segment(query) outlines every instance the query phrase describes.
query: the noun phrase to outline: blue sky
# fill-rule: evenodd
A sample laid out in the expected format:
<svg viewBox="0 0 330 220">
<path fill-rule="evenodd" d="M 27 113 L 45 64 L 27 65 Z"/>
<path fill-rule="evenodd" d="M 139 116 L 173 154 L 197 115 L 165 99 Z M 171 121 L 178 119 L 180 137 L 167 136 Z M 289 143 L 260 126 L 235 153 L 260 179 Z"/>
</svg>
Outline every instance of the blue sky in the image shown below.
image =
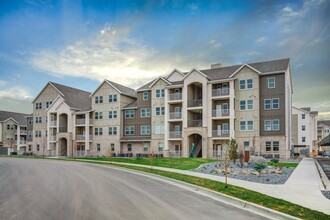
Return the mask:
<svg viewBox="0 0 330 220">
<path fill-rule="evenodd" d="M 294 94 L 293 95 L 293 104 L 298 107 L 310 106 L 320 112 L 320 118 L 330 118 L 330 61 L 330 0 L 280 1 L 257 0 L 227 1 L 104 1 L 99 0 L 89 1 L 67 0 L 63 1 L 35 0 L 16 1 L 12 0 L 0 0 L 0 110 L 32 112 L 31 101 L 48 81 L 52 81 L 89 91 L 95 90 L 101 81 L 106 78 L 131 87 L 137 88 L 156 76 L 165 75 L 175 68 L 186 72 L 195 67 L 200 69 L 209 68 L 210 64 L 219 62 L 225 65 L 229 65 L 290 57 L 291 61 Z"/>
</svg>

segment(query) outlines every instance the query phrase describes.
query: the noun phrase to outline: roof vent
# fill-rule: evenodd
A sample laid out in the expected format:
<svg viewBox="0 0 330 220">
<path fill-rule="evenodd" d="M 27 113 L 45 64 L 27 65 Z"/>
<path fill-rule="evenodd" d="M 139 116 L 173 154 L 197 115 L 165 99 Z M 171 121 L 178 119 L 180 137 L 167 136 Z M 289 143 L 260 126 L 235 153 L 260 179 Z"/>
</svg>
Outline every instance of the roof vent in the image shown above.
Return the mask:
<svg viewBox="0 0 330 220">
<path fill-rule="evenodd" d="M 211 69 L 221 68 L 222 64 L 221 63 L 217 63 L 215 64 L 211 64 Z"/>
</svg>

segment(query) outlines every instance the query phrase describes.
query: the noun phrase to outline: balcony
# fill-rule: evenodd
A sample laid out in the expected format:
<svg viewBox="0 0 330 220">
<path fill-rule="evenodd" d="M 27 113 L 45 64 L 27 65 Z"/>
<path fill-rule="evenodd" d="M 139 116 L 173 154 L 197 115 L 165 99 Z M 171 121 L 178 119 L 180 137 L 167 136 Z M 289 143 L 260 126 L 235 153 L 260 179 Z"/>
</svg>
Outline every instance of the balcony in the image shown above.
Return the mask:
<svg viewBox="0 0 330 220">
<path fill-rule="evenodd" d="M 212 110 L 212 117 L 229 117 L 229 113 L 230 113 L 228 109 L 222 109 L 220 110 Z"/>
<path fill-rule="evenodd" d="M 182 93 L 174 93 L 169 95 L 169 100 L 172 101 L 182 100 Z"/>
<path fill-rule="evenodd" d="M 229 94 L 229 89 L 228 88 L 224 89 L 213 89 L 212 92 L 212 97 L 213 97 L 228 96 Z"/>
<path fill-rule="evenodd" d="M 192 100 L 188 100 L 188 107 L 198 107 L 202 106 L 203 102 L 203 100 L 201 99 L 194 99 Z"/>
<path fill-rule="evenodd" d="M 76 135 L 76 141 L 85 141 L 86 139 L 86 135 Z M 92 140 L 93 139 L 93 135 L 89 135 L 89 140 Z"/>
<path fill-rule="evenodd" d="M 202 120 L 188 120 L 188 127 L 202 127 Z"/>
<path fill-rule="evenodd" d="M 56 127 L 57 125 L 57 121 L 50 121 L 50 127 Z"/>
<path fill-rule="evenodd" d="M 59 132 L 67 132 L 68 131 L 68 127 L 66 126 L 62 126 L 64 127 L 59 127 Z"/>
<path fill-rule="evenodd" d="M 20 130 L 20 135 L 27 135 L 27 131 L 25 130 Z"/>
<path fill-rule="evenodd" d="M 26 143 L 26 140 L 20 140 L 20 144 L 23 145 L 27 144 Z"/>
<path fill-rule="evenodd" d="M 170 119 L 182 119 L 182 113 L 180 112 L 170 112 Z"/>
<path fill-rule="evenodd" d="M 212 133 L 212 137 L 220 137 L 229 138 L 229 130 L 213 130 Z"/>
<path fill-rule="evenodd" d="M 49 141 L 54 142 L 56 141 L 56 135 L 49 135 Z"/>
<path fill-rule="evenodd" d="M 86 121 L 86 119 L 76 119 L 76 125 L 85 125 Z"/>
<path fill-rule="evenodd" d="M 169 138 L 172 139 L 178 139 L 182 138 L 182 132 L 180 131 L 176 131 L 172 132 L 169 132 Z"/>
</svg>

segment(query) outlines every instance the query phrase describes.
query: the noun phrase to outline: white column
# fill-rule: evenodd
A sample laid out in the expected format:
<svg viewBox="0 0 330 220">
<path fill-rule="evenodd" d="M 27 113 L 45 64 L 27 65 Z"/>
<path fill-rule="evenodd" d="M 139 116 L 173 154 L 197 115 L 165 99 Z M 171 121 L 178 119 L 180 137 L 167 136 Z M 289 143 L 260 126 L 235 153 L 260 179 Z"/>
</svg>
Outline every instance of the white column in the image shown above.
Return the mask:
<svg viewBox="0 0 330 220">
<path fill-rule="evenodd" d="M 212 137 L 213 124 L 212 121 L 212 109 L 213 111 L 212 106 L 212 84 L 208 84 L 207 93 L 207 104 L 208 102 L 207 111 L 207 126 L 206 126 L 208 130 L 207 131 L 208 137 Z"/>
<path fill-rule="evenodd" d="M 229 82 L 230 98 L 229 106 L 230 110 L 230 138 L 235 138 L 234 122 L 235 112 L 234 105 L 235 107 L 235 93 L 234 86 L 234 82 L 233 80 Z"/>
<path fill-rule="evenodd" d="M 17 125 L 17 154 L 19 152 L 20 146 L 20 127 L 21 126 Z"/>
<path fill-rule="evenodd" d="M 85 143 L 85 149 L 86 151 L 90 149 L 89 146 L 89 140 L 90 142 L 89 135 L 90 134 L 89 127 L 89 113 L 86 113 L 85 116 L 85 132 L 86 136 Z"/>
<path fill-rule="evenodd" d="M 164 106 L 165 106 L 164 129 L 165 133 L 164 131 L 164 151 L 167 152 L 169 151 L 168 138 L 169 131 L 168 126 L 169 128 L 168 123 L 170 111 L 169 113 L 168 95 L 168 89 L 165 89 Z M 152 127 L 151 129 L 153 129 Z"/>
<path fill-rule="evenodd" d="M 47 116 L 46 116 L 48 120 L 47 121 L 47 129 L 46 127 L 47 131 L 47 151 L 51 150 L 50 149 L 50 134 L 51 136 L 50 129 L 50 125 L 51 119 L 50 114 L 51 113 L 47 112 Z"/>
</svg>

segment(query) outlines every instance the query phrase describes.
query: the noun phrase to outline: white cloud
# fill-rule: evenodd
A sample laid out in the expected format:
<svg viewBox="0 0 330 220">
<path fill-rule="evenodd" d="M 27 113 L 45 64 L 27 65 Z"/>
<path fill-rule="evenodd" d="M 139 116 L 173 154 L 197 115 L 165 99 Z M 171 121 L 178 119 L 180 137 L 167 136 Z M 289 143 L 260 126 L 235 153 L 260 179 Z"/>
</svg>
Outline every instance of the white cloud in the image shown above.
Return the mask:
<svg viewBox="0 0 330 220">
<path fill-rule="evenodd" d="M 0 89 L 0 99 L 7 99 L 22 100 L 31 100 L 32 98 L 32 94 L 31 96 L 30 90 L 26 89 L 27 88 L 20 87 L 16 86 L 18 87 L 4 88 L 3 87 L 1 91 Z"/>
<path fill-rule="evenodd" d="M 218 49 L 221 45 L 221 43 L 213 39 L 214 40 L 210 40 L 209 43 L 213 49 Z"/>
<path fill-rule="evenodd" d="M 7 82 L 3 80 L 0 80 L 0 87 L 1 87 L 7 84 Z"/>
<path fill-rule="evenodd" d="M 259 37 L 255 39 L 256 44 L 257 43 L 260 43 L 266 40 L 266 37 L 262 36 L 263 37 Z"/>
<path fill-rule="evenodd" d="M 192 11 L 194 11 L 198 10 L 198 5 L 194 3 L 190 3 L 192 4 L 188 4 L 188 9 Z"/>
</svg>

